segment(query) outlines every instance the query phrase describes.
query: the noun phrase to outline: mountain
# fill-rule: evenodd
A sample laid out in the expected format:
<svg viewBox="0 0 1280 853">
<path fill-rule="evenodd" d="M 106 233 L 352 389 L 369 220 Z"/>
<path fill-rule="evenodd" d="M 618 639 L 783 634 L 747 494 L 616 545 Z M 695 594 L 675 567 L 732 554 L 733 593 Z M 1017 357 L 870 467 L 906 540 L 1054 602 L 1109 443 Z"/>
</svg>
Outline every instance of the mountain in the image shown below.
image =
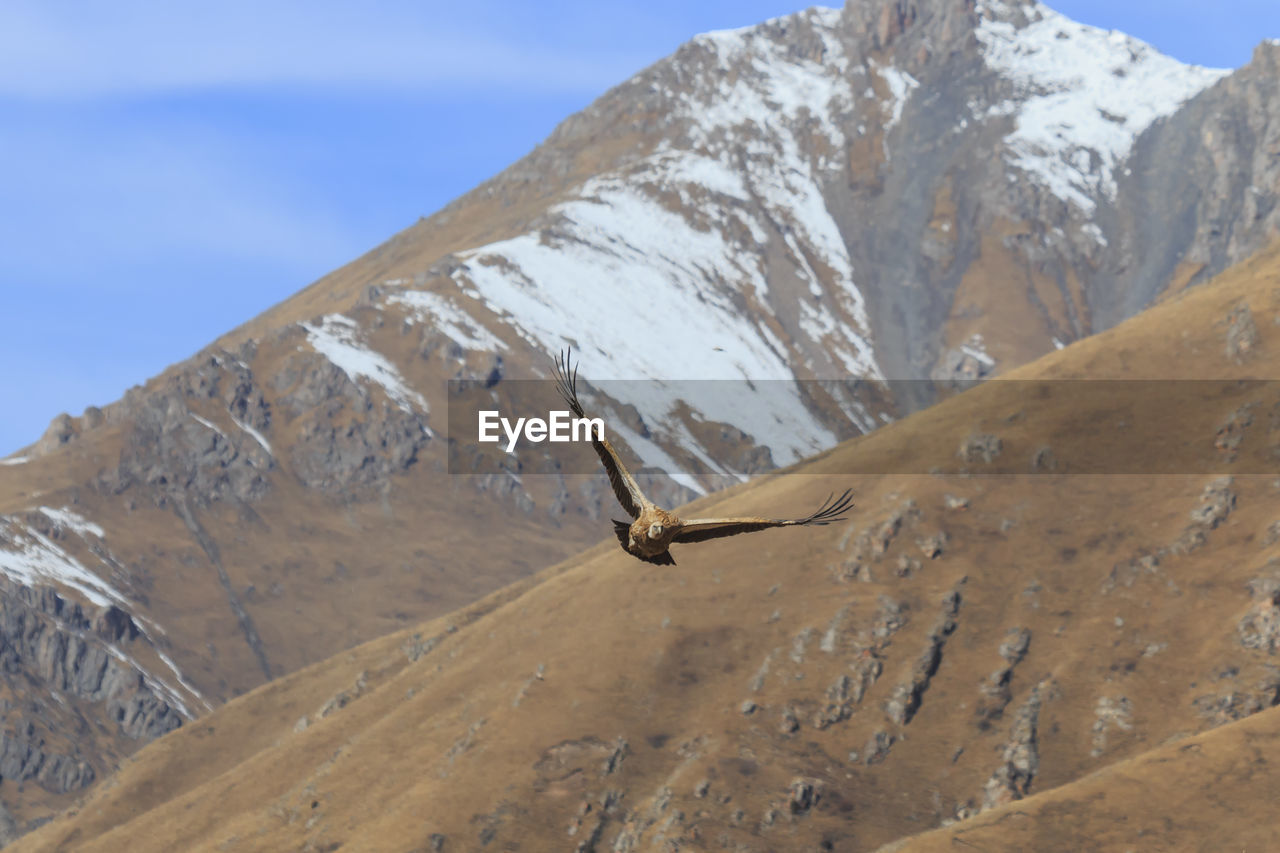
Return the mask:
<svg viewBox="0 0 1280 853">
<path fill-rule="evenodd" d="M 803 507 L 838 484 L 855 486 L 858 505 L 848 522 L 826 528 L 764 532 L 682 548 L 678 567 L 643 566 L 609 540 L 447 616 L 378 639 L 262 686 L 144 748 L 67 813 L 18 842 L 14 850 L 595 850 L 701 849 L 758 850 L 993 849 L 1272 849 L 1279 835 L 1269 815 L 1278 765 L 1269 751 L 1279 733 L 1280 528 L 1275 509 L 1280 389 L 1265 376 L 1280 349 L 1275 297 L 1279 246 L 1118 326 L 793 467 L 696 502 L 689 511 L 714 515 Z M 955 474 L 860 473 L 908 451 L 929 466 L 950 467 L 976 434 L 993 438 Z M 1084 466 L 1109 446 L 1135 471 L 1164 472 L 1175 448 L 1179 473 L 1119 473 Z M 1243 338 L 1223 319 L 1248 313 L 1254 331 Z M 1176 418 L 1158 404 L 1180 402 Z M 1048 447 L 1058 470 L 1042 465 Z"/>
<path fill-rule="evenodd" d="M 810 10 L 742 30 L 700 36 L 565 121 L 543 145 L 490 181 L 110 404 L 57 418 L 43 437 L 0 468 L 0 631 L 7 640 L 0 704 L 0 797 L 19 831 L 59 810 L 144 743 L 238 695 L 375 637 L 445 614 L 598 542 L 613 499 L 592 467 L 564 468 L 554 456 L 475 453 L 449 425 L 450 382 L 489 394 L 496 408 L 526 412 L 556 350 L 574 343 L 593 386 L 591 399 L 658 498 L 671 505 L 811 456 L 933 403 L 952 381 L 1003 374 L 1070 341 L 1083 340 L 1255 253 L 1277 230 L 1277 44 L 1267 43 L 1236 73 L 1184 67 L 1131 38 L 1073 23 L 1037 3 L 873 2 Z M 731 393 L 709 394 L 707 379 L 728 383 Z M 703 381 L 690 392 L 670 380 Z"/>
</svg>

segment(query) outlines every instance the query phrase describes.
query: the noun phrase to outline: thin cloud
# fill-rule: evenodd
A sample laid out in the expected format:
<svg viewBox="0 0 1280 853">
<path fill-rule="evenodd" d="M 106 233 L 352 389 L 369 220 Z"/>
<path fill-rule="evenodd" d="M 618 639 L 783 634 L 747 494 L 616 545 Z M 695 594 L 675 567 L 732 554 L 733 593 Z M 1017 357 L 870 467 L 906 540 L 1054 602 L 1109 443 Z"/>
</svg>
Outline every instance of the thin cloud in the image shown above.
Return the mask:
<svg viewBox="0 0 1280 853">
<path fill-rule="evenodd" d="M 449 20 L 445 11 L 418 4 L 260 3 L 243 2 L 162 4 L 138 2 L 63 4 L 21 2 L 0 4 L 0 96 L 33 99 L 139 96 L 204 90 L 258 88 L 377 88 L 410 90 L 502 86 L 536 91 L 595 92 L 625 78 L 651 58 L 574 47 L 569 51 L 544 32 L 540 45 L 525 36 L 515 41 L 480 33 L 494 29 L 483 20 Z"/>
<path fill-rule="evenodd" d="M 0 160 L 24 167 L 2 169 L 7 202 L 0 212 L 5 257 L 0 267 L 12 278 L 49 267 L 53 257 L 59 274 L 71 278 L 158 256 L 218 257 L 304 269 L 341 262 L 363 250 L 368 239 L 352 233 L 316 192 L 261 167 L 249 142 L 225 135 L 160 132 L 153 125 L 126 128 L 86 124 L 75 134 L 27 130 L 19 125 L 0 138 Z M 83 138 L 92 135 L 93 145 L 84 145 Z"/>
</svg>

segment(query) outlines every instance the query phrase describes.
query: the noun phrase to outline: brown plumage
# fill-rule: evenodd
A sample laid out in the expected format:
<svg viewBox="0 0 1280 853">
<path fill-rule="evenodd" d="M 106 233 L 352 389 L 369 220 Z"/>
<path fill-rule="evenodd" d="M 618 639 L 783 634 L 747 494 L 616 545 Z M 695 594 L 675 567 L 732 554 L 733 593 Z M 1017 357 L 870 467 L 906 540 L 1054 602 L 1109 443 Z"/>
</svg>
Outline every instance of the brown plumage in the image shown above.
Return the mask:
<svg viewBox="0 0 1280 853">
<path fill-rule="evenodd" d="M 840 497 L 829 496 L 819 509 L 810 515 L 800 519 L 774 519 L 759 517 L 706 518 L 684 520 L 657 506 L 645 496 L 609 441 L 601 435 L 598 439 L 592 431 L 592 444 L 606 471 L 613 490 L 621 506 L 634 520 L 630 522 L 614 520 L 615 534 L 624 550 L 643 561 L 659 565 L 676 565 L 668 549 L 672 543 L 693 543 L 776 527 L 822 525 L 844 520 L 841 514 L 852 507 L 851 490 L 846 490 Z M 570 353 L 564 351 L 555 362 L 558 391 L 578 418 L 586 417 L 576 393 L 577 369 L 569 365 Z"/>
</svg>

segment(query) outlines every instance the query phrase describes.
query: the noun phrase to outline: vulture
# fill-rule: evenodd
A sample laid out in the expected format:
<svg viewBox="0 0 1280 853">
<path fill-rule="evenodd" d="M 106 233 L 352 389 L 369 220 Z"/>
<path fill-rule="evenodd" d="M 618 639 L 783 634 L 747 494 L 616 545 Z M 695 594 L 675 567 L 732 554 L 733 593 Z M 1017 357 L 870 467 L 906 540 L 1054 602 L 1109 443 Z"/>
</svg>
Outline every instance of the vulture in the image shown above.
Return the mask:
<svg viewBox="0 0 1280 853">
<path fill-rule="evenodd" d="M 832 495 L 813 514 L 797 519 L 775 519 L 760 517 L 700 518 L 683 519 L 657 506 L 645 496 L 608 439 L 589 430 L 593 446 L 605 469 L 617 500 L 634 521 L 613 521 L 616 536 L 626 552 L 647 563 L 671 566 L 676 565 L 669 549 L 673 543 L 693 543 L 776 527 L 823 525 L 844 520 L 843 513 L 852 507 L 851 488 L 837 498 Z M 577 368 L 570 366 L 570 352 L 561 352 L 555 364 L 558 391 L 578 419 L 586 417 L 576 392 Z"/>
</svg>

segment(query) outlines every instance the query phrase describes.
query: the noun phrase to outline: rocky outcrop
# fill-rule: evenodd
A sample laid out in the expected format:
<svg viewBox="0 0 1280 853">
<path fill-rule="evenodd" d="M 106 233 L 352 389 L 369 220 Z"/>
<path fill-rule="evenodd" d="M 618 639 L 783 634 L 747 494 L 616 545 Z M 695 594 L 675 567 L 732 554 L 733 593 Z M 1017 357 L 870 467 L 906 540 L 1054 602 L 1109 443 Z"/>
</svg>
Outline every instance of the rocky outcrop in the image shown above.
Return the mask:
<svg viewBox="0 0 1280 853">
<path fill-rule="evenodd" d="M 385 399 L 377 400 L 367 387 L 354 381 L 327 357 L 317 353 L 296 352 L 271 379 L 271 386 L 281 395 L 279 404 L 285 422 L 296 427 L 298 438 L 289 451 L 293 471 L 308 487 L 336 494 L 352 487 L 376 485 L 413 465 L 430 435 L 422 413 L 397 406 Z"/>
<path fill-rule="evenodd" d="M 60 696 L 78 698 L 88 703 L 102 704 L 109 719 L 113 720 L 122 734 L 136 740 L 152 740 L 180 726 L 183 720 L 177 710 L 156 695 L 143 674 L 111 649 L 126 647 L 140 636 L 137 626 L 126 612 L 114 605 L 106 607 L 91 618 L 80 604 L 67 600 L 48 587 L 35 590 L 0 580 L 0 672 L 11 678 L 29 679 Z"/>
<path fill-rule="evenodd" d="M 16 731 L 0 731 L 0 779 L 21 782 L 32 779 L 43 788 L 53 793 L 64 793 L 81 789 L 92 782 L 95 777 L 95 771 L 89 763 L 73 755 L 46 752 L 44 740 L 38 733 L 33 723 L 24 720 Z"/>
<path fill-rule="evenodd" d="M 901 727 L 909 724 L 919 710 L 924 695 L 942 660 L 943 650 L 947 639 L 956 629 L 956 617 L 962 600 L 961 591 L 965 582 L 963 578 L 942 600 L 942 612 L 927 636 L 925 646 L 904 679 L 896 686 L 885 706 L 886 717 Z"/>
<path fill-rule="evenodd" d="M 1003 750 L 1001 764 L 984 785 L 981 809 L 983 811 L 1026 796 L 1039 769 L 1039 751 L 1038 728 L 1039 717 L 1044 698 L 1045 684 L 1039 684 L 1033 688 L 1030 694 L 1016 714 Z"/>
<path fill-rule="evenodd" d="M 1003 715 L 1005 709 L 1012 699 L 1011 683 L 1015 669 L 1024 657 L 1030 645 L 1031 631 L 1025 628 L 1010 628 L 998 651 L 1005 664 L 992 672 L 981 685 L 982 698 L 976 709 L 979 729 L 986 730 Z"/>
<path fill-rule="evenodd" d="M 1264 41 L 1255 51 L 1249 63 L 1193 99 L 1165 121 L 1154 124 L 1138 140 L 1128 163 L 1118 174 L 1115 200 L 1101 209 L 1097 220 L 1119 251 L 1110 252 L 1098 274 L 1091 299 L 1099 326 L 1110 326 L 1144 308 L 1170 283 L 1199 283 L 1262 248 L 1280 229 L 1280 93 L 1273 84 L 1280 71 L 1280 44 Z"/>
<path fill-rule="evenodd" d="M 274 458 L 257 437 L 270 428 L 272 411 L 245 362 L 225 351 L 210 351 L 193 359 L 149 390 L 131 389 L 122 400 L 108 408 L 108 419 L 125 425 L 124 443 L 117 466 L 100 474 L 95 484 L 106 493 L 119 494 L 135 488 L 144 491 L 156 505 L 166 505 L 173 494 L 180 493 L 201 506 L 229 497 L 242 501 L 254 501 L 265 495 L 269 487 L 267 473 L 274 465 Z"/>
</svg>

